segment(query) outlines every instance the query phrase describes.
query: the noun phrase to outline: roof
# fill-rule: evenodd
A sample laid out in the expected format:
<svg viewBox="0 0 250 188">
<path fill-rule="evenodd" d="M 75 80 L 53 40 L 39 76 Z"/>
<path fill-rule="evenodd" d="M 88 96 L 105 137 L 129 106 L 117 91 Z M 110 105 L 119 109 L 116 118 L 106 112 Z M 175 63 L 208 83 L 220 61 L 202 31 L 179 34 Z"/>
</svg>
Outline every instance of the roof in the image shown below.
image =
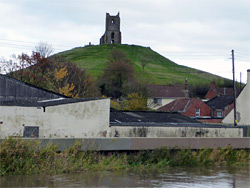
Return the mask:
<svg viewBox="0 0 250 188">
<path fill-rule="evenodd" d="M 233 103 L 234 101 L 234 97 L 229 95 L 219 95 L 221 96 L 217 96 L 213 98 L 206 102 L 206 103 L 210 108 L 215 109 L 220 109 L 224 110 L 226 106 L 227 106 Z"/>
<path fill-rule="evenodd" d="M 219 124 L 205 124 L 190 118 L 179 113 L 174 112 L 170 112 L 148 111 L 119 111 L 111 110 L 110 113 L 110 126 L 120 126 L 124 127 L 128 126 L 137 127 L 190 127 L 211 128 L 228 128 L 228 126 L 223 125 Z M 231 128 L 237 128 L 235 127 L 229 127 Z"/>
<path fill-rule="evenodd" d="M 144 123 L 142 124 L 149 123 L 197 123 L 201 123 L 197 121 L 181 114 L 180 113 L 170 112 L 149 111 L 115 111 L 111 110 L 110 115 L 110 123 L 116 125 L 120 125 L 126 123 Z"/>
<path fill-rule="evenodd" d="M 19 100 L 7 101 L 0 101 L 0 106 L 15 106 L 32 107 L 43 107 L 54 106 L 66 104 L 81 102 L 97 100 L 105 99 L 103 98 L 89 98 L 85 99 L 67 98 L 56 98 L 58 99 L 53 99 L 37 101 L 33 100 L 23 100 L 17 101 Z"/>
<path fill-rule="evenodd" d="M 234 91 L 233 88 L 229 88 L 223 87 L 225 88 L 220 88 L 216 87 L 215 81 L 212 81 L 210 87 L 210 88 L 206 95 L 205 96 L 206 99 L 211 99 L 217 96 L 218 95 L 229 95 L 233 96 L 234 95 Z M 239 92 L 240 91 L 237 91 L 237 96 Z"/>
<path fill-rule="evenodd" d="M 164 85 L 149 85 L 148 88 L 149 96 L 155 97 L 162 98 L 184 97 L 186 96 L 185 89 L 183 86 Z"/>
<path fill-rule="evenodd" d="M 186 110 L 191 104 L 197 100 L 201 100 L 197 98 L 180 98 L 173 101 L 170 103 L 163 106 L 158 109 L 159 111 L 176 112 L 185 112 Z"/>
<path fill-rule="evenodd" d="M 50 91 L 25 82 L 21 81 L 18 80 L 5 75 L 0 74 L 0 101 L 17 100 L 24 100 L 28 99 L 39 100 L 43 99 L 62 98 L 70 98 L 61 94 Z"/>
</svg>

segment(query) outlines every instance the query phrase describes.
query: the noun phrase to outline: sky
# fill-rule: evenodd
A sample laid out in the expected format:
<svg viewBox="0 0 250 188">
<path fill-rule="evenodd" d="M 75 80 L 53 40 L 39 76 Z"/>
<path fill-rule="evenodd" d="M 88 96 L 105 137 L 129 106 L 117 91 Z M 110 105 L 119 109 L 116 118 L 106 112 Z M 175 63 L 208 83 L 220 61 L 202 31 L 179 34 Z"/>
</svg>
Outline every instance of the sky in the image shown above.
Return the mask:
<svg viewBox="0 0 250 188">
<path fill-rule="evenodd" d="M 178 64 L 201 70 L 232 79 L 232 55 L 231 51 L 234 50 L 235 72 L 236 80 L 246 83 L 247 77 L 247 69 L 250 69 L 250 0 L 0 0 L 0 16 L 1 20 L 0 29 L 0 58 L 5 59 L 9 59 L 12 54 L 31 53 L 40 42 L 51 44 L 55 53 L 86 45 L 90 42 L 95 45 L 99 45 L 99 40 L 105 31 L 105 20 L 106 12 L 115 15 L 120 11 L 122 40 L 122 44 L 134 44 L 149 47 L 155 51 Z"/>
</svg>

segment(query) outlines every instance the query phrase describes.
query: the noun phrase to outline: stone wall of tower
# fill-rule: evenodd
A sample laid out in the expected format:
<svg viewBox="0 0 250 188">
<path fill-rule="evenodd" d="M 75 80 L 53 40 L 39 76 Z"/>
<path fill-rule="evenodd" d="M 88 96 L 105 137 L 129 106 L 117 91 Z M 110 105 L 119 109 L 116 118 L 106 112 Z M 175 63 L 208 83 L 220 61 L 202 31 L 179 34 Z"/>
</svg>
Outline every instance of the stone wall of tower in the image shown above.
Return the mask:
<svg viewBox="0 0 250 188">
<path fill-rule="evenodd" d="M 106 13 L 106 27 L 104 35 L 100 38 L 100 44 L 121 44 L 121 38 L 120 25 L 120 21 L 119 12 L 116 16 L 112 16 L 108 13 Z"/>
</svg>

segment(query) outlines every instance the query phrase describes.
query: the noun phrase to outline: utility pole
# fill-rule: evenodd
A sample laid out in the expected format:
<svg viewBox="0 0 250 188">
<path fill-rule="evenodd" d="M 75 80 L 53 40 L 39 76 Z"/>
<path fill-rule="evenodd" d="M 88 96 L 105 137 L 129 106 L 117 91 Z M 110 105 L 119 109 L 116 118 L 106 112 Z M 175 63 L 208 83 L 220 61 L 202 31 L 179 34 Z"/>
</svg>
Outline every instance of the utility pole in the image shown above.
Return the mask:
<svg viewBox="0 0 250 188">
<path fill-rule="evenodd" d="M 240 72 L 240 91 L 239 89 L 240 93 L 242 89 L 242 72 Z"/>
<path fill-rule="evenodd" d="M 232 50 L 232 65 L 233 79 L 233 87 L 234 101 L 234 126 L 237 126 L 236 110 L 236 88 L 235 79 L 235 75 L 234 60 L 234 50 Z"/>
</svg>

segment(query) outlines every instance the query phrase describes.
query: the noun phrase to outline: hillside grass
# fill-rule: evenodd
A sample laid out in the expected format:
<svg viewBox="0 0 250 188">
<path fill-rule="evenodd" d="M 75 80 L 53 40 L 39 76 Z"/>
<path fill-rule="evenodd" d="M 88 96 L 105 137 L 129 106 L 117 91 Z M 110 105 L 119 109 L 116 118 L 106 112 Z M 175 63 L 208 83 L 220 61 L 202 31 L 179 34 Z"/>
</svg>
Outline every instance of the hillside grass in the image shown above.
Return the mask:
<svg viewBox="0 0 250 188">
<path fill-rule="evenodd" d="M 69 61 L 78 64 L 79 67 L 84 69 L 96 79 L 102 73 L 103 69 L 106 65 L 107 61 L 109 55 L 112 50 L 117 49 L 123 51 L 128 57 L 132 62 L 136 71 L 136 77 L 145 80 L 150 84 L 164 85 L 167 84 L 183 84 L 184 86 L 185 79 L 188 79 L 189 84 L 194 85 L 209 85 L 214 79 L 218 85 L 222 85 L 230 80 L 209 73 L 177 64 L 154 51 L 151 48 L 134 45 L 116 44 L 111 45 L 107 44 L 105 45 L 94 45 L 83 47 L 78 47 L 71 50 L 64 51 L 53 56 L 64 61 Z M 141 62 L 146 60 L 147 63 L 144 69 L 144 74 L 142 67 Z"/>
</svg>

